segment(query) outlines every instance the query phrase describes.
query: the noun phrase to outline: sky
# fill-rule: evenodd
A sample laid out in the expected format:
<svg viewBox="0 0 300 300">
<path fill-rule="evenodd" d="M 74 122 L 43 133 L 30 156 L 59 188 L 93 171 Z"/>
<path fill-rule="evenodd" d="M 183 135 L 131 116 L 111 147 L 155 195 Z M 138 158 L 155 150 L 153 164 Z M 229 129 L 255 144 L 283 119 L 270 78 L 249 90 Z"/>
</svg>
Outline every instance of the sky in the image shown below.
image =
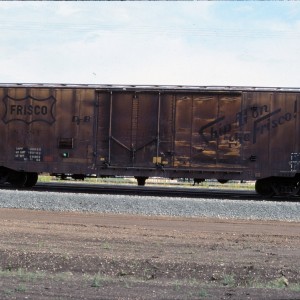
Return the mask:
<svg viewBox="0 0 300 300">
<path fill-rule="evenodd" d="M 142 1 L 102 2 L 38 1 L 34 2 L 20 1 L 0 2 L 0 83 L 49 83 L 116 84 L 222 86 L 300 87 L 300 2 L 296 1 L 237 1 Z"/>
</svg>

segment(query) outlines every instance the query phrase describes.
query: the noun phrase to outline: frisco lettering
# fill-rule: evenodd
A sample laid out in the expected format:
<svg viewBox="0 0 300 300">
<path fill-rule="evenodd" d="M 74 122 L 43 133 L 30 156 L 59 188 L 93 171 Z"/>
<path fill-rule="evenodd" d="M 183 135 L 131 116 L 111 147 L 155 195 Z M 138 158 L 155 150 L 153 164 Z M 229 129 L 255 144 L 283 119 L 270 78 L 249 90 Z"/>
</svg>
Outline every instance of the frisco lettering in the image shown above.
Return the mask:
<svg viewBox="0 0 300 300">
<path fill-rule="evenodd" d="M 13 115 L 47 115 L 48 111 L 48 107 L 47 106 L 33 105 L 10 105 L 10 114 Z"/>
<path fill-rule="evenodd" d="M 288 112 L 282 112 L 281 107 L 275 110 L 270 112 L 268 105 L 248 107 L 236 113 L 234 122 L 223 122 L 227 118 L 224 116 L 219 117 L 213 121 L 208 123 L 200 128 L 199 133 L 207 144 L 212 140 L 216 140 L 222 137 L 230 142 L 240 142 L 238 143 L 248 142 L 252 139 L 253 144 L 255 144 L 258 136 L 270 131 L 271 129 L 275 129 L 291 121 L 297 117 L 297 102 L 294 103 L 294 113 Z M 253 123 L 251 131 L 244 132 L 244 130 L 238 130 L 240 129 L 249 122 L 249 118 Z"/>
</svg>

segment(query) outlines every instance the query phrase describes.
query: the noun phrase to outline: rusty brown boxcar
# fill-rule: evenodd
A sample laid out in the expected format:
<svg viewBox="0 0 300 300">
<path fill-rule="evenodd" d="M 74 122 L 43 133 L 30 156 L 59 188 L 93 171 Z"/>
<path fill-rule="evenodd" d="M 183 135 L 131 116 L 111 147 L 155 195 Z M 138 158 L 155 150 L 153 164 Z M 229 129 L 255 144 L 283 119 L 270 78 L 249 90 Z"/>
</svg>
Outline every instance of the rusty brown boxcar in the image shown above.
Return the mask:
<svg viewBox="0 0 300 300">
<path fill-rule="evenodd" d="M 131 86 L 101 85 L 25 84 L 0 84 L 1 139 L 0 148 L 0 180 L 19 186 L 33 186 L 36 182 L 39 173 L 46 172 L 64 177 L 82 178 L 93 175 L 100 176 L 134 176 L 142 186 L 148 177 L 193 178 L 197 181 L 216 178 L 221 182 L 232 180 L 256 180 L 256 191 L 262 195 L 283 194 L 298 194 L 300 187 L 300 144 L 299 131 L 300 89 L 292 88 L 204 87 L 182 86 Z"/>
</svg>

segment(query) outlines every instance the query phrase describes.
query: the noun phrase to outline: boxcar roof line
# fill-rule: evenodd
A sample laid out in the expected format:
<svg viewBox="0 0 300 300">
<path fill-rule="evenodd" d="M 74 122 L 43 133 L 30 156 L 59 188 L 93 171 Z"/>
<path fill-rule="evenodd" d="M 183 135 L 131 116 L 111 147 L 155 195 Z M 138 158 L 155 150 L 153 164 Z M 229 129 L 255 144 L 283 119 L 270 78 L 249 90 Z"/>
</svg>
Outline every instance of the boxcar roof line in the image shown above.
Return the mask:
<svg viewBox="0 0 300 300">
<path fill-rule="evenodd" d="M 48 88 L 88 88 L 98 90 L 138 90 L 145 91 L 149 90 L 154 91 L 179 91 L 194 92 L 205 91 L 211 92 L 226 91 L 245 92 L 250 91 L 289 92 L 300 92 L 300 88 L 292 87 L 263 87 L 241 86 L 205 86 L 183 85 L 133 85 L 111 84 L 69 84 L 47 83 L 0 83 L 0 88 L 14 88 L 18 87 L 33 88 L 41 87 Z"/>
</svg>

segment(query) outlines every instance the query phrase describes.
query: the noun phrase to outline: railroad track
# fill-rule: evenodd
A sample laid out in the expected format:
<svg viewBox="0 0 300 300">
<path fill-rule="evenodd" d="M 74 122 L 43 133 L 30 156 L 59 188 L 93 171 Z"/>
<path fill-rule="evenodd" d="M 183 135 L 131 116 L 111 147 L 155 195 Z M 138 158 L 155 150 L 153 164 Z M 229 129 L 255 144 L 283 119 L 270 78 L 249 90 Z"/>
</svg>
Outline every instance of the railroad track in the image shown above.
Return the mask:
<svg viewBox="0 0 300 300">
<path fill-rule="evenodd" d="M 288 201 L 299 201 L 300 197 L 277 197 L 269 198 L 263 197 L 250 190 L 239 190 L 202 188 L 200 187 L 191 188 L 187 187 L 179 187 L 145 186 L 123 185 L 99 184 L 90 184 L 73 182 L 68 183 L 65 182 L 61 183 L 39 183 L 34 187 L 29 190 L 34 191 L 42 191 L 76 193 L 122 195 L 156 196 L 167 197 L 201 198 L 235 199 L 245 200 Z M 10 189 L 15 189 L 7 185 L 2 185 L 1 188 Z"/>
<path fill-rule="evenodd" d="M 196 198 L 200 197 L 211 198 L 246 198 L 256 199 L 260 196 L 252 191 L 248 191 L 244 190 L 239 192 L 228 190 L 201 188 L 175 187 L 149 186 L 123 185 L 92 184 L 70 183 L 40 183 L 33 189 L 38 190 L 51 190 L 61 192 L 81 193 L 102 194 L 136 195 L 143 196 L 151 196 L 174 197 Z"/>
</svg>

